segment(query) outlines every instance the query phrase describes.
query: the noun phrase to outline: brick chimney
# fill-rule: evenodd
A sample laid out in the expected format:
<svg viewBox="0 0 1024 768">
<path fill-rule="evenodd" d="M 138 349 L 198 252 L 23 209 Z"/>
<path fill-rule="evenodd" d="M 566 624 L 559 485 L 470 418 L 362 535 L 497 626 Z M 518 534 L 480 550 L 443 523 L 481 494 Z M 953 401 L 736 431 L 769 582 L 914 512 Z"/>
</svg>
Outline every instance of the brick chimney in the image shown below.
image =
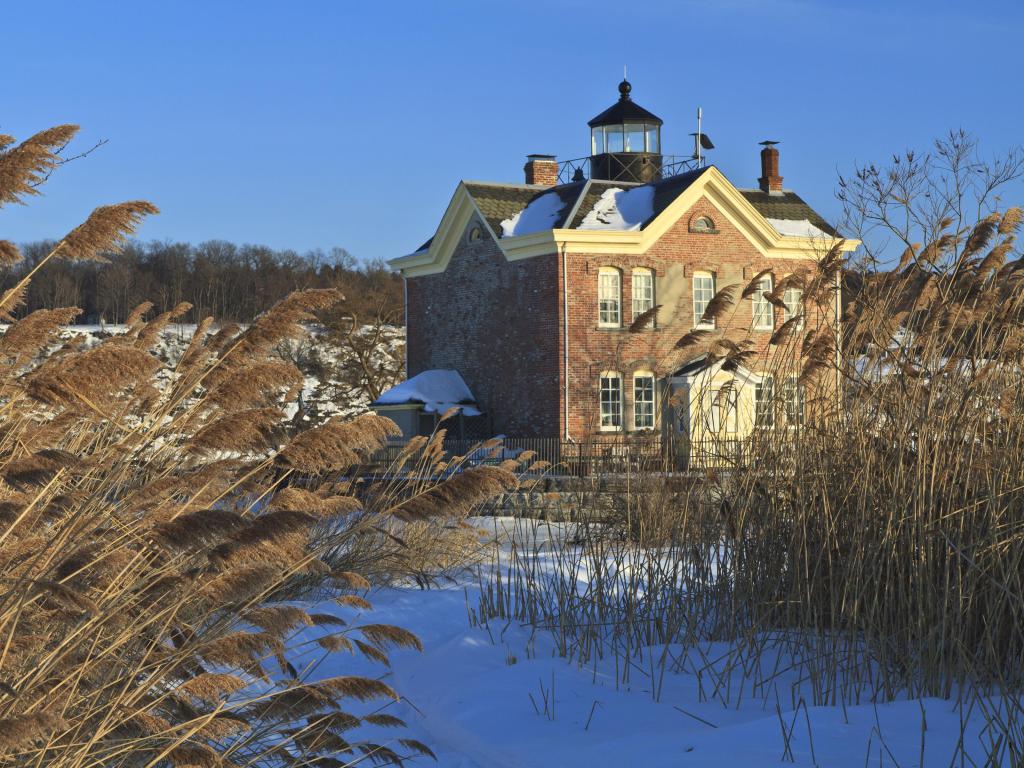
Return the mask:
<svg viewBox="0 0 1024 768">
<path fill-rule="evenodd" d="M 558 165 L 554 155 L 529 154 L 524 168 L 525 176 L 525 183 L 547 186 L 554 186 L 558 184 Z"/>
<path fill-rule="evenodd" d="M 758 180 L 760 188 L 763 192 L 781 194 L 783 189 L 782 185 L 783 179 L 779 174 L 779 151 L 774 147 L 779 142 L 767 140 L 760 143 L 763 147 L 760 154 L 761 160 L 761 176 Z"/>
</svg>

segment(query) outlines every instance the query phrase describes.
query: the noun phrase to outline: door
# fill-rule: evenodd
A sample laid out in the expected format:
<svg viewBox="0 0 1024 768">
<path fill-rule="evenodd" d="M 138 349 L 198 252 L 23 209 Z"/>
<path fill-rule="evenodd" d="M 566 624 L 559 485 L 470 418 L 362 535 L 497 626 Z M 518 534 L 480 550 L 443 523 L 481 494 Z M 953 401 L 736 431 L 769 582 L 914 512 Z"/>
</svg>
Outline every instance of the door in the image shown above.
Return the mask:
<svg viewBox="0 0 1024 768">
<path fill-rule="evenodd" d="M 688 379 L 679 377 L 667 379 L 666 395 L 663 399 L 663 423 L 664 435 L 674 466 L 679 470 L 688 469 L 691 429 L 690 386 Z"/>
</svg>

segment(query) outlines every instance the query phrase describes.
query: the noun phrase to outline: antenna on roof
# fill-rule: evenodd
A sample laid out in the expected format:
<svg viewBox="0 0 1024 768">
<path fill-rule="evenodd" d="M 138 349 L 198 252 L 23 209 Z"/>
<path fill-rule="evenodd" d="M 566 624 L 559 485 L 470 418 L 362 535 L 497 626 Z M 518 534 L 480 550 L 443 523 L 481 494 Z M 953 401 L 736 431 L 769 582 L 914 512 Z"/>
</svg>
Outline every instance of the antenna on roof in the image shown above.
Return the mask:
<svg viewBox="0 0 1024 768">
<path fill-rule="evenodd" d="M 693 157 L 696 162 L 696 167 L 701 167 L 703 163 L 703 155 L 702 150 L 709 150 L 715 148 L 709 137 L 702 132 L 702 108 L 698 107 L 697 112 L 697 132 L 689 134 L 694 137 L 694 153 Z"/>
<path fill-rule="evenodd" d="M 627 72 L 627 65 L 623 64 L 623 79 L 626 80 L 628 79 Z"/>
</svg>

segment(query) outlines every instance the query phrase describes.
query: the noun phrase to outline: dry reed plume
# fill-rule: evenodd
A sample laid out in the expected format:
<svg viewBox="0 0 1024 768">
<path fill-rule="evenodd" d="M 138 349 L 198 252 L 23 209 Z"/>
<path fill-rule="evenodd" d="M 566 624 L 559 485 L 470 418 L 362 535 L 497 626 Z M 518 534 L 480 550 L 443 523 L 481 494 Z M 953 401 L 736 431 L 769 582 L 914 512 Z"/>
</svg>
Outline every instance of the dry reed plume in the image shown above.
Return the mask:
<svg viewBox="0 0 1024 768">
<path fill-rule="evenodd" d="M 177 367 L 161 362 L 151 351 L 157 335 L 186 305 L 146 322 L 146 305 L 133 314 L 128 332 L 87 349 L 71 342 L 56 349 L 56 331 L 78 314 L 75 308 L 42 310 L 14 321 L 0 341 L 0 766 L 282 766 L 393 763 L 430 750 L 416 741 L 387 735 L 367 742 L 365 728 L 403 725 L 387 713 L 367 713 L 361 702 L 394 700 L 398 694 L 378 679 L 349 676 L 315 681 L 291 666 L 287 653 L 297 631 L 312 634 L 325 652 L 348 651 L 385 663 L 390 647 L 419 648 L 419 640 L 402 629 L 307 612 L 287 600 L 308 594 L 334 595 L 345 610 L 370 608 L 361 593 L 370 583 L 350 565 L 375 561 L 379 532 L 395 521 L 400 498 L 434 493 L 434 503 L 418 505 L 418 514 L 441 517 L 466 508 L 454 478 L 380 488 L 354 481 L 361 462 L 393 433 L 394 425 L 371 415 L 289 436 L 281 426 L 280 407 L 303 379 L 292 365 L 270 357 L 274 344 L 303 332 L 303 324 L 342 298 L 336 291 L 306 291 L 291 295 L 244 330 L 229 325 L 210 335 L 210 321 L 202 321 Z M 74 136 L 74 127 L 60 127 L 0 150 L 0 203 L 22 202 L 59 163 L 59 150 Z M 100 207 L 45 257 L 99 260 L 123 243 L 144 216 L 157 212 L 149 202 Z M 0 312 L 15 314 L 32 272 L 0 300 Z M 3 242 L 0 263 L 16 260 L 17 250 Z M 357 492 L 389 502 L 371 510 Z M 491 479 L 488 491 L 504 485 Z"/>
</svg>

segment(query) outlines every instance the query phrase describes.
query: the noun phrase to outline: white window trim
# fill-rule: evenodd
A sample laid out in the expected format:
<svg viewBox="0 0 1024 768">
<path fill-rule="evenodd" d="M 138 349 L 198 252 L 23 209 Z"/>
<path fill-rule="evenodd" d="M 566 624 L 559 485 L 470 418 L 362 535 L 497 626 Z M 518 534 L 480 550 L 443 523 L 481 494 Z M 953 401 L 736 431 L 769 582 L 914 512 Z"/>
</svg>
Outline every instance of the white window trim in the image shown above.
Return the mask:
<svg viewBox="0 0 1024 768">
<path fill-rule="evenodd" d="M 697 313 L 697 300 L 696 295 L 698 279 L 710 278 L 711 282 L 711 298 L 709 298 L 707 304 L 713 298 L 716 292 L 716 280 L 714 272 L 704 271 L 694 271 L 691 283 L 694 324 L 694 328 L 701 329 L 714 329 L 715 325 L 714 321 L 707 323 L 700 322 L 702 315 L 706 311 L 707 303 L 703 312 Z"/>
<path fill-rule="evenodd" d="M 602 371 L 599 376 L 598 383 L 598 410 L 599 430 L 602 432 L 621 432 L 623 428 L 624 416 L 624 403 L 625 395 L 623 385 L 623 375 L 617 371 Z M 607 425 L 603 424 L 604 418 L 602 393 L 603 395 L 602 379 L 617 379 L 619 396 L 618 403 L 618 425 Z"/>
<path fill-rule="evenodd" d="M 763 276 L 759 281 L 758 289 L 756 290 L 751 298 L 752 302 L 752 314 L 753 328 L 756 330 L 774 330 L 774 306 L 764 298 L 763 293 L 772 291 L 774 284 L 772 275 L 768 274 Z M 759 308 L 765 309 L 766 315 L 766 321 L 758 323 L 759 314 L 765 314 L 759 312 Z M 766 290 L 762 290 L 762 286 L 766 281 L 768 286 Z"/>
<path fill-rule="evenodd" d="M 598 328 L 622 328 L 622 278 L 621 271 L 613 267 L 600 267 L 598 271 L 598 289 L 597 294 L 598 302 Z M 601 304 L 602 300 L 601 290 L 602 278 L 607 275 L 616 277 L 617 293 L 616 301 L 617 313 L 617 321 L 607 321 L 602 319 Z"/>
<path fill-rule="evenodd" d="M 638 370 L 633 372 L 632 405 L 633 405 L 631 423 L 631 429 L 635 431 L 640 431 L 648 429 L 657 429 L 658 421 L 658 412 L 657 403 L 658 399 L 657 388 L 657 381 L 653 372 L 649 370 Z M 651 380 L 651 424 L 648 426 L 641 426 L 637 424 L 636 395 L 636 385 L 637 379 L 648 378 Z"/>
<path fill-rule="evenodd" d="M 643 267 L 633 268 L 631 275 L 631 301 L 632 318 L 634 322 L 643 313 L 653 308 L 656 304 L 656 298 L 655 277 L 654 270 Z M 650 282 L 650 305 L 645 309 L 637 310 L 637 286 L 640 281 L 637 280 L 638 276 L 649 278 Z M 654 327 L 655 323 L 651 322 L 650 327 Z"/>
</svg>

